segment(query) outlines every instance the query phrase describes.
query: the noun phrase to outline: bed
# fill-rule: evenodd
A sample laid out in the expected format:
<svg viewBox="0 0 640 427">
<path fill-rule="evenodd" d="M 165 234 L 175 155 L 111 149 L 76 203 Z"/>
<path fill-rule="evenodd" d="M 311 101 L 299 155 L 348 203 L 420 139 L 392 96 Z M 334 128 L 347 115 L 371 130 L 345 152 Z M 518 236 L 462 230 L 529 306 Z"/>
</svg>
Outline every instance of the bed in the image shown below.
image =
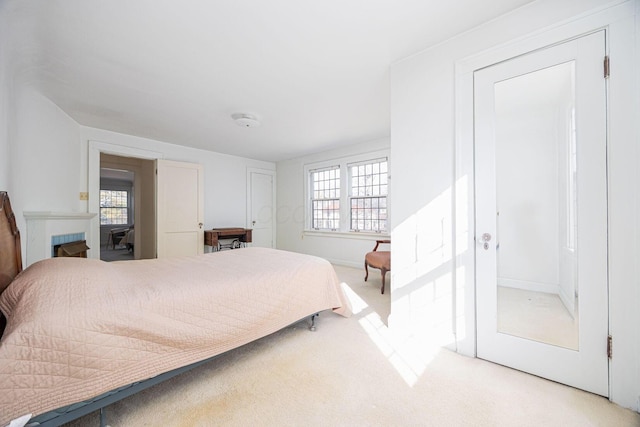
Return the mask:
<svg viewBox="0 0 640 427">
<path fill-rule="evenodd" d="M 325 259 L 284 251 L 256 247 L 179 258 L 114 262 L 109 263 L 93 259 L 75 258 L 55 258 L 38 261 L 21 272 L 20 238 L 7 194 L 0 192 L 0 308 L 4 330 L 0 332 L 0 427 L 23 416 L 34 425 L 59 425 L 102 407 L 227 351 L 268 335 L 325 310 L 347 317 L 350 310 L 332 266 Z"/>
</svg>

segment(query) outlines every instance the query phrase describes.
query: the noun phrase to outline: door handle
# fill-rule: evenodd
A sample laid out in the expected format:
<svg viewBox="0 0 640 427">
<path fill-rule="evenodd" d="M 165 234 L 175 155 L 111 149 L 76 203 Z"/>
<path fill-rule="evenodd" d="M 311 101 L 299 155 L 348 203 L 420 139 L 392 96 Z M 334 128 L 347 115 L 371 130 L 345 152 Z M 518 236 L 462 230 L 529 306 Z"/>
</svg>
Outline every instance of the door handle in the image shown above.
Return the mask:
<svg viewBox="0 0 640 427">
<path fill-rule="evenodd" d="M 202 229 L 203 227 L 203 223 L 199 223 L 199 228 Z"/>
<path fill-rule="evenodd" d="M 253 224 L 255 227 L 256 222 L 254 219 L 252 222 L 252 226 Z"/>
<path fill-rule="evenodd" d="M 489 248 L 489 243 L 487 242 L 491 241 L 492 237 L 490 233 L 483 233 L 480 238 L 481 242 L 483 242 L 483 248 L 486 250 L 490 249 Z"/>
</svg>

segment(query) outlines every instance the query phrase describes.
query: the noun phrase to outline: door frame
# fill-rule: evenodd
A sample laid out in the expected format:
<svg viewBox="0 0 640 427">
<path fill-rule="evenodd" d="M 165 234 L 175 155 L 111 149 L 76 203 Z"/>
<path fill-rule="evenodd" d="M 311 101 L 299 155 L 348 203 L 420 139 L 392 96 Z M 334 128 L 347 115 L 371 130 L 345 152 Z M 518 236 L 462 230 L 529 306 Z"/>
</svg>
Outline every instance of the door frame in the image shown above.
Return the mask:
<svg viewBox="0 0 640 427">
<path fill-rule="evenodd" d="M 268 169 L 255 168 L 247 167 L 246 182 L 246 223 L 245 227 L 249 229 L 252 228 L 251 220 L 252 206 L 252 182 L 251 177 L 253 173 L 258 173 L 272 176 L 272 205 L 271 214 L 273 219 L 272 224 L 272 247 L 277 249 L 277 243 L 276 236 L 277 238 L 276 194 L 276 171 Z"/>
<path fill-rule="evenodd" d="M 125 157 L 138 158 L 148 160 L 164 159 L 164 153 L 108 143 L 92 140 L 88 140 L 87 186 L 89 198 L 88 203 L 88 212 L 96 214 L 90 227 L 91 231 L 91 241 L 100 243 L 100 220 L 99 216 L 100 208 L 100 165 L 101 167 L 100 154 L 102 153 Z M 91 258 L 100 259 L 100 251 L 89 251 Z"/>
<path fill-rule="evenodd" d="M 465 49 L 467 53 L 454 58 L 454 98 L 453 149 L 450 157 L 452 166 L 453 247 L 452 286 L 453 307 L 452 326 L 456 338 L 455 347 L 457 352 L 471 357 L 475 357 L 475 313 L 474 254 L 468 249 L 474 246 L 473 234 L 474 224 L 468 209 L 474 206 L 473 194 L 468 190 L 475 187 L 473 180 L 473 71 L 501 60 L 600 29 L 607 29 L 607 52 L 613 60 L 608 81 L 608 134 L 609 228 L 609 323 L 613 336 L 613 356 L 609 362 L 609 400 L 628 408 L 639 409 L 640 382 L 639 345 L 635 328 L 640 320 L 640 313 L 637 309 L 637 293 L 630 284 L 637 281 L 638 242 L 640 194 L 640 184 L 637 179 L 637 165 L 640 161 L 640 152 L 636 147 L 640 129 L 637 119 L 640 85 L 636 78 L 639 64 L 637 43 L 640 39 L 640 2 L 634 0 L 601 6 L 546 26 L 538 26 L 536 22 L 549 22 L 538 17 L 529 25 L 534 31 L 510 29 L 508 34 L 498 35 L 494 31 L 504 27 L 489 25 L 478 32 L 491 38 L 487 41 L 480 40 Z M 630 197 L 636 208 L 629 208 Z M 499 44 L 492 45 L 491 40 L 500 40 Z"/>
<path fill-rule="evenodd" d="M 458 313 L 454 321 L 457 351 L 467 356 L 476 357 L 475 261 L 474 246 L 475 226 L 473 214 L 475 203 L 473 191 L 475 187 L 474 176 L 474 128 L 473 101 L 474 91 L 473 76 L 475 71 L 503 61 L 587 35 L 605 29 L 605 54 L 610 55 L 611 40 L 610 29 L 615 27 L 614 23 L 630 16 L 631 4 L 625 3 L 594 14 L 589 13 L 521 38 L 470 57 L 458 60 L 455 64 L 455 141 L 453 154 L 454 176 L 453 194 L 454 216 L 453 238 L 454 246 L 453 250 L 456 268 L 453 269 L 454 295 L 458 307 L 463 307 L 463 313 Z M 608 90 L 608 115 L 612 106 L 611 91 Z M 625 105 L 622 100 L 619 109 Z M 618 33 L 618 41 L 622 38 Z M 612 132 L 608 129 L 608 136 Z"/>
<path fill-rule="evenodd" d="M 608 360 L 607 356 L 608 306 L 601 303 L 608 299 L 607 179 L 606 162 L 607 141 L 606 112 L 606 80 L 603 71 L 605 31 L 601 30 L 595 33 L 487 67 L 477 72 L 475 78 L 475 156 L 476 240 L 484 231 L 495 235 L 496 243 L 491 242 L 484 250 L 475 246 L 477 356 L 484 359 L 528 372 L 604 396 L 608 396 Z M 575 64 L 575 102 L 577 114 L 578 138 L 577 184 L 580 191 L 577 202 L 577 274 L 579 278 L 580 304 L 579 348 L 568 349 L 514 333 L 497 330 L 497 291 L 501 275 L 496 269 L 502 249 L 497 250 L 498 240 L 505 240 L 505 256 L 509 251 L 508 231 L 503 237 L 498 234 L 499 222 L 495 208 L 509 216 L 509 204 L 499 198 L 498 165 L 509 163 L 499 157 L 500 144 L 497 136 L 498 122 L 494 113 L 494 103 L 497 99 L 495 84 L 560 65 L 567 66 L 569 60 Z M 545 224 L 555 244 L 561 247 L 561 226 L 554 235 L 554 225 Z M 548 213 L 558 220 L 558 199 L 554 197 L 550 202 L 555 209 Z M 560 189 L 564 176 L 556 176 L 552 185 L 558 185 L 558 196 L 562 196 Z M 560 272 L 556 270 L 557 278 L 548 277 L 548 281 L 560 280 Z M 558 158 L 548 163 L 562 165 L 562 160 Z M 555 261 L 565 265 L 558 252 Z M 543 248 L 533 246 L 539 252 L 545 252 L 548 245 Z M 553 152 L 546 155 L 558 156 L 557 147 Z M 548 176 L 553 176 L 553 171 L 547 171 Z M 545 272 L 554 272 L 552 267 Z"/>
<path fill-rule="evenodd" d="M 454 326 L 457 338 L 457 351 L 472 357 L 476 357 L 476 328 L 475 257 L 474 248 L 475 224 L 473 214 L 475 208 L 474 187 L 474 89 L 473 76 L 475 71 L 509 59 L 543 49 L 605 29 L 606 33 L 605 53 L 609 54 L 610 48 L 609 25 L 612 18 L 607 12 L 578 18 L 570 23 L 565 22 L 535 34 L 523 37 L 473 56 L 455 62 L 455 142 L 453 155 L 454 171 L 453 199 L 454 209 L 454 252 L 456 268 L 453 269 L 454 297 L 459 307 L 464 307 L 464 313 L 458 313 Z M 617 11 L 621 18 L 627 13 L 624 7 L 619 6 Z"/>
</svg>

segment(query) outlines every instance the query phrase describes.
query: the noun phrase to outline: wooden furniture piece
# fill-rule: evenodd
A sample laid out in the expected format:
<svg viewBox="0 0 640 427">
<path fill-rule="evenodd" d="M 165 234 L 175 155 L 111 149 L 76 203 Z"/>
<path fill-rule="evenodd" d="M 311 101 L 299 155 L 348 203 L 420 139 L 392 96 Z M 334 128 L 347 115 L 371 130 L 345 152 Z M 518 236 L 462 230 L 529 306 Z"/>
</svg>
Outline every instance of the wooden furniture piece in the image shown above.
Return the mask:
<svg viewBox="0 0 640 427">
<path fill-rule="evenodd" d="M 368 277 L 368 267 L 376 268 L 381 270 L 382 282 L 381 293 L 384 294 L 385 282 L 385 278 L 387 271 L 391 271 L 390 258 L 390 251 L 378 251 L 379 244 L 389 244 L 392 242 L 389 240 L 376 240 L 376 244 L 372 252 L 368 252 L 365 257 L 365 269 L 366 273 L 364 281 L 367 281 Z"/>
<path fill-rule="evenodd" d="M 0 252 L 3 256 L 0 256 L 0 294 L 9 285 L 15 276 L 22 271 L 21 244 L 20 233 L 16 224 L 15 216 L 12 210 L 8 194 L 4 191 L 0 191 Z M 0 310 L 0 338 L 2 335 L 6 325 L 6 318 Z"/>
<path fill-rule="evenodd" d="M 111 244 L 112 249 L 115 249 L 115 246 L 120 243 L 120 242 L 126 235 L 130 228 L 112 228 L 109 232 L 107 239 L 106 248 L 108 249 Z"/>
<path fill-rule="evenodd" d="M 133 224 L 128 230 L 121 240 L 119 241 L 119 245 L 126 246 L 126 247 L 129 252 L 133 252 L 134 248 L 135 238 L 135 234 Z"/>
<path fill-rule="evenodd" d="M 204 237 L 205 245 L 210 246 L 216 250 L 220 250 L 221 248 L 220 240 L 231 239 L 234 241 L 227 247 L 234 248 L 238 248 L 242 246 L 246 246 L 246 243 L 252 242 L 252 229 L 248 229 L 236 227 L 232 227 L 228 228 L 218 228 L 204 231 Z"/>
<path fill-rule="evenodd" d="M 54 245 L 54 252 L 56 257 L 74 257 L 87 258 L 87 252 L 90 248 L 86 244 L 86 240 L 78 240 L 80 241 L 71 242 L 58 245 Z"/>
</svg>

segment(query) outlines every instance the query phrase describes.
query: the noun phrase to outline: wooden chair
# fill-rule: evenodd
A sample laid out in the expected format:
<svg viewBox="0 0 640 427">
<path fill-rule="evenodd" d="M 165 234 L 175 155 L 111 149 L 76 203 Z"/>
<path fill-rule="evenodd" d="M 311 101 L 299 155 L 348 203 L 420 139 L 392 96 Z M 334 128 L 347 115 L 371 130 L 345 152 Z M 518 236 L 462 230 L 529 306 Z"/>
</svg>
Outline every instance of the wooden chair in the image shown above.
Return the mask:
<svg viewBox="0 0 640 427">
<path fill-rule="evenodd" d="M 128 226 L 127 228 L 114 228 L 110 230 L 107 239 L 106 248 L 108 249 L 110 245 L 115 251 L 115 248 L 125 236 L 129 230 Z"/>
<path fill-rule="evenodd" d="M 367 281 L 368 277 L 368 268 L 370 267 L 382 270 L 381 271 L 382 281 L 381 293 L 384 294 L 385 282 L 385 277 L 388 270 L 389 272 L 391 268 L 390 263 L 390 251 L 378 251 L 379 244 L 389 244 L 392 242 L 389 240 L 376 240 L 376 244 L 372 252 L 368 252 L 365 257 L 365 269 L 366 273 L 364 281 Z"/>
</svg>

